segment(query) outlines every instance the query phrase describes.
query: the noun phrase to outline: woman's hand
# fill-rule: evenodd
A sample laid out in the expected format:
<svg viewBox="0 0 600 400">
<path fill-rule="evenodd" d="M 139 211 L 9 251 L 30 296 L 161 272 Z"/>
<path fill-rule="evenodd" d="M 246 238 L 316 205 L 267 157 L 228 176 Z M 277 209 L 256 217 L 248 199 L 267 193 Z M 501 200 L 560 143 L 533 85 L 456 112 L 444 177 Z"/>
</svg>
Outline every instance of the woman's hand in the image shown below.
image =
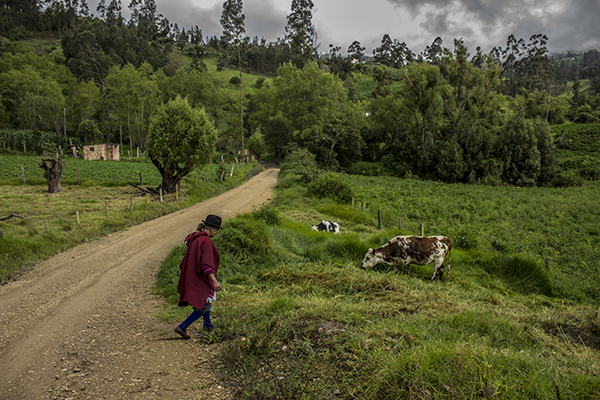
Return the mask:
<svg viewBox="0 0 600 400">
<path fill-rule="evenodd" d="M 213 288 L 215 292 L 221 290 L 221 286 L 217 280 L 217 279 L 214 273 L 212 273 L 208 275 L 208 276 L 211 281 Z"/>
</svg>

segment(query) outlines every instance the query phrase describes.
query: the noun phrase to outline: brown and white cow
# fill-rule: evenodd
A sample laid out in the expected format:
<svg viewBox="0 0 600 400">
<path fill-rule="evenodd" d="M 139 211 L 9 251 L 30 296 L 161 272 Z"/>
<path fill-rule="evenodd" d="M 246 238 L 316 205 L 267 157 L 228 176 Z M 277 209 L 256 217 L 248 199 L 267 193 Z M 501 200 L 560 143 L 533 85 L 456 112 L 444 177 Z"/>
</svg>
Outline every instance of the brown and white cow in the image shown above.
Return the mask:
<svg viewBox="0 0 600 400">
<path fill-rule="evenodd" d="M 361 267 L 366 269 L 371 268 L 380 262 L 386 263 L 394 266 L 396 271 L 398 265 L 404 265 L 406 273 L 409 274 L 409 264 L 424 265 L 434 262 L 434 271 L 431 281 L 437 278 L 442 278 L 445 269 L 443 264 L 447 254 L 449 254 L 447 267 L 448 271 L 448 279 L 450 273 L 451 241 L 448 237 L 442 236 L 432 236 L 428 237 L 416 236 L 397 236 L 384 245 L 376 249 L 369 248 L 362 262 Z"/>
</svg>

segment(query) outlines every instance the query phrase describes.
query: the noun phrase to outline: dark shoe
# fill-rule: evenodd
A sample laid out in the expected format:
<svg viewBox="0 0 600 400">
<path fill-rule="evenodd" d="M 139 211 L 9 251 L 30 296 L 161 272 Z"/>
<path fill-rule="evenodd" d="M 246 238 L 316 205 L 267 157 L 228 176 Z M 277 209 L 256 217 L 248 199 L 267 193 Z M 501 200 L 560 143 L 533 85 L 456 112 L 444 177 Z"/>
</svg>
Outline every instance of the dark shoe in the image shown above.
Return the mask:
<svg viewBox="0 0 600 400">
<path fill-rule="evenodd" d="M 189 339 L 191 338 L 181 327 L 177 326 L 174 331 L 180 335 L 185 339 Z"/>
</svg>

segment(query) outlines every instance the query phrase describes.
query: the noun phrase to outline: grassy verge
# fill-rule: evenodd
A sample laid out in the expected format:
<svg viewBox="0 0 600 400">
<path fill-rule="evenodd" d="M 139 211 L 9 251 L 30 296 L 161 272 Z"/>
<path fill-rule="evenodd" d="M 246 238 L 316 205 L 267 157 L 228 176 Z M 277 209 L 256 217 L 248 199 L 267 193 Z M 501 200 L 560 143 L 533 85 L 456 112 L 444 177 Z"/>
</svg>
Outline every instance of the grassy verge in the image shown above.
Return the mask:
<svg viewBox="0 0 600 400">
<path fill-rule="evenodd" d="M 222 183 L 217 176 L 218 165 L 210 165 L 189 175 L 183 182 L 183 188 L 177 199 L 175 194 L 165 195 L 162 204 L 157 198 L 133 197 L 139 192 L 126 181 L 116 182 L 101 182 L 88 179 L 89 175 L 82 175 L 82 185 L 76 185 L 77 181 L 66 179 L 63 183 L 63 192 L 55 194 L 48 194 L 45 180 L 40 178 L 28 178 L 25 185 L 17 178 L 0 181 L 0 216 L 4 217 L 14 213 L 28 219 L 13 218 L 0 222 L 3 237 L 0 241 L 0 281 L 4 281 L 20 271 L 58 252 L 63 251 L 83 242 L 162 216 L 215 196 L 233 187 L 237 186 L 263 169 L 257 162 L 234 169 L 234 175 L 229 177 L 230 165 L 225 179 Z M 118 163 L 104 163 L 118 167 Z M 207 182 L 202 181 L 206 174 Z"/>
<path fill-rule="evenodd" d="M 410 234 L 422 220 L 430 233 L 448 233 L 455 242 L 452 257 L 452 278 L 429 284 L 433 266 L 412 266 L 410 277 L 382 264 L 367 272 L 358 268 L 365 251 L 400 233 L 390 222 L 378 230 L 376 213 L 361 211 L 360 207 L 308 198 L 304 186 L 291 185 L 277 195 L 276 207 L 266 207 L 226 222 L 226 228 L 214 238 L 223 258 L 219 274 L 224 288 L 215 304 L 213 319 L 218 328 L 205 339 L 229 342 L 223 357 L 227 373 L 243 387 L 246 398 L 316 399 L 321 398 L 358 399 L 461 399 L 484 398 L 513 399 L 596 399 L 600 390 L 600 316 L 594 299 L 586 298 L 585 303 L 566 298 L 559 271 L 567 275 L 571 266 L 554 263 L 548 271 L 543 256 L 515 239 L 498 239 L 496 251 L 483 232 L 527 232 L 550 235 L 548 231 L 537 233 L 547 205 L 562 198 L 563 213 L 580 203 L 580 210 L 588 210 L 587 202 L 562 190 L 528 191 L 516 197 L 514 193 L 502 195 L 507 188 L 486 187 L 487 196 L 469 193 L 482 187 L 446 184 L 447 190 L 428 182 L 389 180 L 384 185 L 392 190 L 407 183 L 421 198 L 399 197 L 408 200 L 396 209 L 407 213 L 402 233 Z M 166 298 L 165 319 L 181 320 L 188 310 L 176 308 L 178 268 L 184 249 L 177 246 L 159 270 L 156 290 Z M 310 225 L 322 219 L 331 219 L 342 223 L 342 235 L 310 231 Z M 581 225 L 563 223 L 561 235 L 567 238 Z M 588 283 L 574 281 L 571 293 L 583 293 Z M 383 205 L 386 194 L 384 187 L 376 191 Z M 442 226 L 438 217 L 444 210 L 449 220 Z M 598 218 L 587 212 L 578 214 L 598 222 Z M 596 268 L 588 263 L 590 275 Z M 539 200 L 550 196 L 547 203 Z"/>
</svg>

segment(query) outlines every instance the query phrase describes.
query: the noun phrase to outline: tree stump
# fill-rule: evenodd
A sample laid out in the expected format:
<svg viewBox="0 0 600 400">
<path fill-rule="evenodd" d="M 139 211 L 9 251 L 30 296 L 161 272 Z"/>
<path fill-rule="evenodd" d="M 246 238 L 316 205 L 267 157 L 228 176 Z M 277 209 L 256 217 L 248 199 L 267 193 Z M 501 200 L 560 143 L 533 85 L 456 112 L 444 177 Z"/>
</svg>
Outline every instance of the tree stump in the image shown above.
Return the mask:
<svg viewBox="0 0 600 400">
<path fill-rule="evenodd" d="M 59 158 L 54 159 L 42 159 L 39 166 L 45 170 L 44 176 L 47 181 L 48 185 L 48 193 L 58 193 L 62 191 L 61 180 L 61 176 L 64 165 L 65 166 L 66 162 Z"/>
</svg>

